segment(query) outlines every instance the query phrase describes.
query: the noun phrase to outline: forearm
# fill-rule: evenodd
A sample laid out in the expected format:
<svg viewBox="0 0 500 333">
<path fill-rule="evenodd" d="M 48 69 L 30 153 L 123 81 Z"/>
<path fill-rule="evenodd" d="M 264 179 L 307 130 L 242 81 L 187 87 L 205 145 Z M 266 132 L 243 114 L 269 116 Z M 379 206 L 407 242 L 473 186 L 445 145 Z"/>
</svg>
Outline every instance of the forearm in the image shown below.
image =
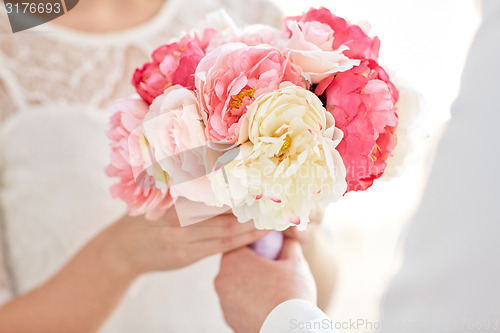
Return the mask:
<svg viewBox="0 0 500 333">
<path fill-rule="evenodd" d="M 33 332 L 42 333 L 46 332 L 55 333 L 61 332 L 84 333 L 97 331 L 119 302 L 126 291 L 137 275 L 127 266 L 125 260 L 121 260 L 118 247 L 115 240 L 116 226 L 114 225 L 101 233 L 88 244 L 57 274 L 44 284 L 32 291 L 13 300 L 0 309 L 0 332 L 14 332 L 18 333 Z"/>
<path fill-rule="evenodd" d="M 325 310 L 329 304 L 335 288 L 337 276 L 337 268 L 336 259 L 333 253 L 331 241 L 320 225 L 311 224 L 308 228 L 312 227 L 311 230 L 307 230 L 308 235 L 303 243 L 303 249 L 304 255 L 309 265 L 317 286 L 317 300 L 319 308 Z"/>
</svg>

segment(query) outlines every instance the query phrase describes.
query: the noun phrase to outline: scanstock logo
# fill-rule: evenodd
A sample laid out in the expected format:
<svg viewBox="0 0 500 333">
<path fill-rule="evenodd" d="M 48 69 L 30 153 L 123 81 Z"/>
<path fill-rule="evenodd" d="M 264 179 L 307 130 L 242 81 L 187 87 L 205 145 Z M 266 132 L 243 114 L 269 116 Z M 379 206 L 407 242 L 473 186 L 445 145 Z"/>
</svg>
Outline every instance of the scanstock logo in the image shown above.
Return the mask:
<svg viewBox="0 0 500 333">
<path fill-rule="evenodd" d="M 79 0 L 31 0 L 3 0 L 13 33 L 29 29 L 39 25 L 43 24 L 63 15 L 72 9 L 78 4 Z"/>
</svg>

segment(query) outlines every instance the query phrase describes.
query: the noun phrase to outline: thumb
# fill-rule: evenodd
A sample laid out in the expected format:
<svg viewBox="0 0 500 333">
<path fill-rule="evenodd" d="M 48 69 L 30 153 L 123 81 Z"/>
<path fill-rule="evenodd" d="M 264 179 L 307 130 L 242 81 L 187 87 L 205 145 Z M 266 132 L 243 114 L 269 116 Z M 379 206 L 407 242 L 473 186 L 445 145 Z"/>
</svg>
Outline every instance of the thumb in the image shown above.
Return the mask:
<svg viewBox="0 0 500 333">
<path fill-rule="evenodd" d="M 304 258 L 303 257 L 302 249 L 300 244 L 298 240 L 291 238 L 284 237 L 283 244 L 280 255 L 278 259 L 279 260 L 300 259 Z"/>
<path fill-rule="evenodd" d="M 252 257 L 257 257 L 258 259 L 258 256 L 253 250 L 246 246 L 239 248 L 222 254 L 221 261 L 221 265 L 231 265 L 240 262 L 246 262 L 255 258 Z"/>
</svg>

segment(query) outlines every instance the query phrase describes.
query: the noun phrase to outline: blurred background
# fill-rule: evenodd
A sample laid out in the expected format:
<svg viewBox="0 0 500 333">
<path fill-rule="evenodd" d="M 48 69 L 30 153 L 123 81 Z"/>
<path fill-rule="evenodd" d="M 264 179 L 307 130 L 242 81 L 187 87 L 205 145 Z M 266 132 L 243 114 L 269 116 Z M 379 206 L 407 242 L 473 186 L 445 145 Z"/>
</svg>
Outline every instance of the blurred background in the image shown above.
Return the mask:
<svg viewBox="0 0 500 333">
<path fill-rule="evenodd" d="M 432 151 L 450 116 L 450 107 L 458 93 L 461 75 L 469 47 L 480 22 L 480 2 L 473 0 L 338 0 L 332 1 L 311 0 L 307 1 L 273 0 L 286 14 L 295 15 L 314 6 L 323 6 L 352 22 L 369 21 L 372 27 L 370 34 L 377 36 L 382 40 L 379 62 L 417 89 L 425 98 L 427 109 L 420 126 L 420 135 L 430 138 L 422 142 L 408 159 L 406 169 L 401 177 L 387 181 L 378 181 L 366 192 L 352 193 L 329 207 L 324 222 L 332 233 L 338 260 L 338 283 L 333 302 L 329 308 L 328 315 L 336 322 L 362 319 L 374 323 L 379 320 L 379 305 L 386 286 L 393 274 L 398 270 L 403 254 L 400 248 L 406 226 L 419 203 L 432 162 Z M 355 330 L 342 330 L 348 332 Z"/>
</svg>

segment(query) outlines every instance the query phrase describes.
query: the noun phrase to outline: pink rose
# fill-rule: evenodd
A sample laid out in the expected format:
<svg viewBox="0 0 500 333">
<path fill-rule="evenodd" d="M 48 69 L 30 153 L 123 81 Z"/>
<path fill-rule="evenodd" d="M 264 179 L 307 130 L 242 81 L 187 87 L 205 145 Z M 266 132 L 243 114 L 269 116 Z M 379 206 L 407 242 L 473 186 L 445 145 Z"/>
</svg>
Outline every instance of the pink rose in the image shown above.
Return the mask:
<svg viewBox="0 0 500 333">
<path fill-rule="evenodd" d="M 271 47 L 259 46 L 250 47 L 242 43 L 230 43 L 222 46 L 207 54 L 200 62 L 196 72 L 196 85 L 202 110 L 202 114 L 209 141 L 223 141 L 233 143 L 237 142 L 241 125 L 248 107 L 258 96 L 278 89 L 281 82 L 288 81 L 297 86 L 306 87 L 301 74 L 301 69 L 291 62 L 288 53 L 284 53 Z"/>
<path fill-rule="evenodd" d="M 289 46 L 292 48 L 308 50 L 315 50 L 332 51 L 333 49 L 334 32 L 329 25 L 317 21 L 307 22 L 288 21 L 287 26 L 291 33 Z"/>
<path fill-rule="evenodd" d="M 351 191 L 364 190 L 371 186 L 374 180 L 382 175 L 387 165 L 386 160 L 392 156 L 391 152 L 396 147 L 396 137 L 395 132 L 398 122 L 395 105 L 398 99 L 398 92 L 385 71 L 373 60 L 363 60 L 360 65 L 350 70 L 328 78 L 319 83 L 315 91 L 318 96 L 325 94 L 327 109 L 335 117 L 335 125 L 344 132 L 344 138 L 337 147 L 347 169 L 347 179 L 348 187 L 347 192 Z"/>
<path fill-rule="evenodd" d="M 305 22 L 287 21 L 288 27 L 291 33 L 290 39 L 287 48 L 291 51 L 293 62 L 302 68 L 304 72 L 309 74 L 312 84 L 318 83 L 325 78 L 336 73 L 350 69 L 354 66 L 359 65 L 359 60 L 352 60 L 345 56 L 343 52 L 347 50 L 347 46 L 341 46 L 339 49 L 333 50 L 333 37 L 334 33 L 330 26 L 316 21 L 310 22 Z"/>
<path fill-rule="evenodd" d="M 344 45 L 348 47 L 349 49 L 342 52 L 348 57 L 354 59 L 372 59 L 377 60 L 380 46 L 380 41 L 377 37 L 371 38 L 366 34 L 360 26 L 348 23 L 347 21 L 340 17 L 333 15 L 328 9 L 324 8 L 316 9 L 312 8 L 301 16 L 292 17 L 288 17 L 283 20 L 284 25 L 288 30 L 288 21 L 307 22 L 319 22 L 328 25 L 334 31 L 332 48 L 335 50 Z"/>
<path fill-rule="evenodd" d="M 111 153 L 110 163 L 105 170 L 109 177 L 119 177 L 119 182 L 111 186 L 110 190 L 113 197 L 122 199 L 127 205 L 131 215 L 145 214 L 148 219 L 156 219 L 162 216 L 173 203 L 169 190 L 165 183 L 160 182 L 164 176 L 150 160 L 141 147 L 147 144 L 142 135 L 141 124 L 143 119 L 148 111 L 148 105 L 140 99 L 126 99 L 117 101 L 114 105 L 108 137 L 110 141 Z"/>
<path fill-rule="evenodd" d="M 249 25 L 243 31 L 230 30 L 222 31 L 212 38 L 206 51 L 208 53 L 220 46 L 229 43 L 243 43 L 249 46 L 267 45 L 282 50 L 288 45 L 288 32 L 264 25 Z"/>
<path fill-rule="evenodd" d="M 207 175 L 211 170 L 211 165 L 206 165 L 209 161 L 207 142 L 205 135 L 205 127 L 201 122 L 201 116 L 196 96 L 193 92 L 177 85 L 168 89 L 151 104 L 150 110 L 143 122 L 144 134 L 153 150 L 155 158 L 168 176 L 170 190 L 173 198 L 184 197 L 192 201 L 202 202 L 210 206 L 218 205 Z"/>
<path fill-rule="evenodd" d="M 205 50 L 210 40 L 217 32 L 212 29 L 206 29 L 201 40 L 195 36 L 185 35 L 179 42 L 163 45 L 156 49 L 152 55 L 152 62 L 145 63 L 142 68 L 136 70 L 133 76 L 132 83 L 141 97 L 150 105 L 156 97 L 162 94 L 168 87 L 178 84 L 194 91 L 194 73 L 199 62 L 205 54 Z"/>
<path fill-rule="evenodd" d="M 269 26 L 263 25 L 253 25 L 245 28 L 239 37 L 239 42 L 243 42 L 249 46 L 255 46 L 263 44 L 271 46 L 281 50 L 285 47 L 288 39 L 286 32 Z"/>
</svg>

